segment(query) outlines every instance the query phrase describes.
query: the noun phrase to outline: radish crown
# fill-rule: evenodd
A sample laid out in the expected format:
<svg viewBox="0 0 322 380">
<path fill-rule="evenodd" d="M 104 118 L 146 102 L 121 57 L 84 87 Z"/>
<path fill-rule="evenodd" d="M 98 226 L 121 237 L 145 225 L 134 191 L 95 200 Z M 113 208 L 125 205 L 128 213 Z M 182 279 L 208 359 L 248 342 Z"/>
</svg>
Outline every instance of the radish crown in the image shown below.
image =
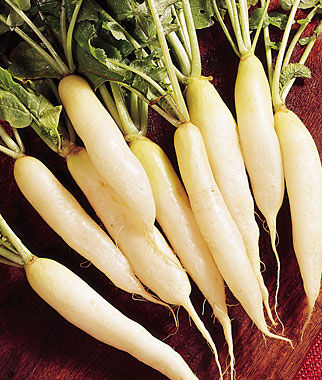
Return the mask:
<svg viewBox="0 0 322 380">
<path fill-rule="evenodd" d="M 31 260 L 34 256 L 23 244 L 19 238 L 18 238 L 2 216 L 0 213 L 0 262 L 6 264 L 21 267 Z"/>
</svg>

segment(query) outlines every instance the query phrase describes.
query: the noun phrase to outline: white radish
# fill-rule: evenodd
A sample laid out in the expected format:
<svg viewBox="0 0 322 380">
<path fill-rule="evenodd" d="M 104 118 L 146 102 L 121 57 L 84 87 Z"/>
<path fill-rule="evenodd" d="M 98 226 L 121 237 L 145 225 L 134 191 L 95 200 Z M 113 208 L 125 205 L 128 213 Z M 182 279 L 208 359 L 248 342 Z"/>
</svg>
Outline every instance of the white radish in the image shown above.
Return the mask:
<svg viewBox="0 0 322 380">
<path fill-rule="evenodd" d="M 96 96 L 88 83 L 82 78 L 76 75 L 69 75 L 62 79 L 59 84 L 59 95 L 66 111 L 76 131 L 84 143 L 89 154 L 90 158 L 101 175 L 127 203 L 130 208 L 138 215 L 139 220 L 148 232 L 153 230 L 155 218 L 155 206 L 151 188 L 147 177 L 140 163 L 130 150 L 124 139 L 122 134 L 112 118 Z"/>
<path fill-rule="evenodd" d="M 155 338 L 139 324 L 128 318 L 111 305 L 85 282 L 64 266 L 53 260 L 33 257 L 25 266 L 26 273 L 28 281 L 35 292 L 67 320 L 88 334 L 100 341 L 127 352 L 146 364 L 157 370 L 173 380 L 193 380 L 197 379 L 180 355 L 169 346 Z"/>
<path fill-rule="evenodd" d="M 187 311 L 199 330 L 212 348 L 222 378 L 222 376 L 216 348 L 209 333 L 195 311 L 190 299 L 191 286 L 186 273 L 160 232 L 155 228 L 148 238 L 142 229 L 134 224 L 131 215 L 131 211 L 116 192 L 104 181 L 93 165 L 85 149 L 67 157 L 68 168 L 73 177 L 82 190 L 115 242 L 126 256 L 131 264 L 135 273 L 142 282 L 165 302 L 175 305 L 183 306 Z"/>
<path fill-rule="evenodd" d="M 293 112 L 282 106 L 275 113 L 274 117 L 275 123 L 275 127 L 279 140 L 282 153 L 286 186 L 290 205 L 294 248 L 302 277 L 305 291 L 308 299 L 308 317 L 303 329 L 307 327 L 320 291 L 321 282 L 322 260 L 322 171 L 320 158 L 315 144 L 311 135 L 302 122 Z"/>
<path fill-rule="evenodd" d="M 180 172 L 189 197 L 191 207 L 201 232 L 227 285 L 259 329 L 268 336 L 288 341 L 288 339 L 275 335 L 268 330 L 264 316 L 261 291 L 253 270 L 249 261 L 241 235 L 229 212 L 213 177 L 202 137 L 198 128 L 191 123 L 184 123 L 176 130 L 174 140 Z"/>
<path fill-rule="evenodd" d="M 81 255 L 91 262 L 100 270 L 118 287 L 128 292 L 141 295 L 143 297 L 154 302 L 160 303 L 146 291 L 142 285 L 137 279 L 127 259 L 107 235 L 84 210 L 72 195 L 56 178 L 51 172 L 42 162 L 35 158 L 30 156 L 21 156 L 15 161 L 14 170 L 14 177 L 19 188 L 30 203 L 54 231 L 72 248 Z"/>
<path fill-rule="evenodd" d="M 235 101 L 238 129 L 243 157 L 250 180 L 256 204 L 266 219 L 270 233 L 272 248 L 276 257 L 278 267 L 277 278 L 277 287 L 275 299 L 275 312 L 277 304 L 277 296 L 279 288 L 280 263 L 276 247 L 276 221 L 278 212 L 282 204 L 284 195 L 284 177 L 282 160 L 280 148 L 277 136 L 274 127 L 274 122 L 271 93 L 267 77 L 260 61 L 253 53 L 242 56 L 239 64 L 235 87 Z"/>
<path fill-rule="evenodd" d="M 183 266 L 209 302 L 215 315 L 223 326 L 226 340 L 228 344 L 232 365 L 234 360 L 231 324 L 227 310 L 225 291 L 225 286 L 221 275 L 204 240 L 201 235 L 190 206 L 189 200 L 181 182 L 176 173 L 170 161 L 162 149 L 156 144 L 149 139 L 142 136 L 136 135 L 130 142 L 130 147 L 132 151 L 141 162 L 147 174 L 151 184 L 156 206 L 156 212 L 157 220 L 168 239 L 172 247 L 178 256 Z"/>
<path fill-rule="evenodd" d="M 187 103 L 191 120 L 199 129 L 204 141 L 209 161 L 215 181 L 222 195 L 226 205 L 238 228 L 242 236 L 249 259 L 260 286 L 265 306 L 270 319 L 274 323 L 269 304 L 268 292 L 263 280 L 261 273 L 259 247 L 259 229 L 255 219 L 254 210 L 254 202 L 250 190 L 239 140 L 236 123 L 230 111 L 214 87 L 207 78 L 191 78 L 190 83 L 186 86 L 185 93 Z"/>
</svg>

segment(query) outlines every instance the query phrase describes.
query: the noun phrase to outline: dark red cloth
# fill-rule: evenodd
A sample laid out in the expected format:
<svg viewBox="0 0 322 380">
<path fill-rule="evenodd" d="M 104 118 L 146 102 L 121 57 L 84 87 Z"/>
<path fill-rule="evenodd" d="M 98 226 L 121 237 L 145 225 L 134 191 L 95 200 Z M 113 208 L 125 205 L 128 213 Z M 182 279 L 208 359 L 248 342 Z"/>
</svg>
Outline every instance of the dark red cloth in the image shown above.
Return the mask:
<svg viewBox="0 0 322 380">
<path fill-rule="evenodd" d="M 161 380 L 165 377 L 128 355 L 98 342 L 68 323 L 36 295 L 29 287 L 23 271 L 0 264 L 0 380 L 50 380 L 54 379 L 83 380 L 139 380 L 146 379 Z M 296 349 L 291 349 L 286 343 L 269 339 L 265 340 L 228 291 L 229 312 L 232 319 L 236 361 L 236 374 L 238 379 L 257 380 L 321 379 L 321 314 L 319 298 L 310 324 L 301 343 L 300 334 L 305 318 L 306 301 L 296 260 L 292 246 L 289 208 L 287 195 L 278 217 L 279 244 L 278 248 L 281 258 L 281 285 L 279 299 L 279 314 L 285 325 L 285 335 L 293 340 Z M 134 301 L 131 296 L 114 287 L 106 277 L 92 266 L 82 265 L 85 261 L 65 244 L 41 219 L 19 192 L 12 175 L 13 161 L 0 155 L 0 211 L 29 249 L 37 255 L 56 259 L 74 271 L 122 312 L 143 325 L 156 337 L 164 340 L 182 355 L 200 380 L 218 378 L 215 362 L 208 346 L 182 308 L 179 313 L 179 327 L 177 332 L 172 318 L 165 308 L 145 302 Z M 212 75 L 217 90 L 234 113 L 233 88 L 238 61 L 217 25 L 199 33 L 204 75 Z M 313 79 L 298 80 L 288 97 L 287 104 L 300 117 L 312 134 L 321 155 L 322 151 L 321 130 L 322 123 L 321 104 L 321 42 L 317 42 L 307 62 L 312 71 Z M 95 218 L 92 210 L 68 174 L 63 160 L 48 149 L 32 131 L 27 130 L 22 132 L 28 155 L 34 155 L 42 160 L 77 198 L 88 212 Z M 149 136 L 164 148 L 176 167 L 176 163 L 172 139 L 175 129 L 155 115 L 151 113 Z M 272 296 L 275 290 L 276 264 L 271 248 L 268 234 L 264 231 L 261 221 L 257 218 L 261 231 L 260 244 L 262 259 L 267 267 L 263 275 Z M 202 319 L 217 345 L 222 365 L 228 364 L 227 349 L 219 322 L 214 323 L 210 308 L 206 303 Z M 199 315 L 202 314 L 204 298 L 192 282 L 192 301 Z"/>
</svg>

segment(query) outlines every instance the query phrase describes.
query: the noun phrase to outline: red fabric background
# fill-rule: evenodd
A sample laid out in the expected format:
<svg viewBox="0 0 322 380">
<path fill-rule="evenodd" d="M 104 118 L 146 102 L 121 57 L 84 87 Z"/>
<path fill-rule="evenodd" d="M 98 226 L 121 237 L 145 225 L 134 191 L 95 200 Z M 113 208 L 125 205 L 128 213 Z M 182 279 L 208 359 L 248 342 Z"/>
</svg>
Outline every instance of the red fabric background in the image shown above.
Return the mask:
<svg viewBox="0 0 322 380">
<path fill-rule="evenodd" d="M 126 354 L 99 343 L 68 323 L 38 297 L 29 287 L 22 270 L 0 265 L 0 380 L 21 379 L 121 380 L 164 379 L 162 375 Z M 301 344 L 299 338 L 305 315 L 306 302 L 296 261 L 292 247 L 290 218 L 287 195 L 278 217 L 279 245 L 282 266 L 279 305 L 280 318 L 285 322 L 285 334 L 294 341 L 295 347 L 294 351 L 284 343 L 267 339 L 266 344 L 261 334 L 253 325 L 231 294 L 227 291 L 230 315 L 232 319 L 235 344 L 237 378 L 255 380 L 269 379 L 280 380 L 321 379 L 321 310 L 319 297 L 312 321 Z M 217 379 L 218 373 L 210 350 L 183 310 L 179 312 L 179 328 L 176 332 L 172 318 L 164 308 L 144 302 L 135 301 L 127 294 L 117 289 L 94 267 L 83 265 L 84 259 L 74 253 L 41 219 L 21 195 L 12 177 L 12 160 L 0 155 L 0 211 L 31 251 L 40 256 L 55 258 L 78 274 L 122 312 L 145 326 L 154 336 L 163 339 L 182 355 L 200 380 Z M 212 75 L 217 89 L 233 112 L 233 86 L 238 62 L 218 26 L 199 32 L 204 75 Z M 307 63 L 312 71 L 313 79 L 298 80 L 288 98 L 287 105 L 299 115 L 312 134 L 321 155 L 322 151 L 321 130 L 322 123 L 321 108 L 321 40 L 316 45 Z M 28 153 L 41 159 L 79 200 L 86 210 L 95 218 L 91 208 L 68 174 L 63 160 L 47 149 L 33 132 L 25 129 L 22 134 Z M 172 141 L 174 129 L 152 112 L 150 119 L 149 136 L 164 148 L 176 167 L 176 163 Z M 270 247 L 269 238 L 258 218 L 261 230 L 260 249 L 267 269 L 263 274 L 272 296 L 275 288 L 276 264 Z M 217 345 L 222 364 L 227 363 L 227 350 L 219 322 L 214 323 L 210 308 L 206 303 L 202 319 Z M 203 309 L 203 297 L 196 286 L 192 284 L 192 301 L 200 316 Z"/>
</svg>

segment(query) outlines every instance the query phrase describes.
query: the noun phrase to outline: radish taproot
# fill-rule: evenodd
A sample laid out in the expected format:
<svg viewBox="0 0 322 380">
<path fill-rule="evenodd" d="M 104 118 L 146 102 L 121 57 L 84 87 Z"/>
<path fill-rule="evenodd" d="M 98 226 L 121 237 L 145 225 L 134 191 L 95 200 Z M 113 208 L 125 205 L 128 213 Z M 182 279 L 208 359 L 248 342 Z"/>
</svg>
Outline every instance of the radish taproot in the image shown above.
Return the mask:
<svg viewBox="0 0 322 380">
<path fill-rule="evenodd" d="M 298 29 L 288 47 L 287 46 L 292 26 L 300 1 L 296 0 L 291 9 L 274 66 L 269 66 L 272 76 L 271 86 L 274 111 L 274 124 L 281 148 L 286 186 L 290 206 L 292 226 L 293 244 L 308 301 L 308 310 L 307 317 L 302 330 L 302 336 L 310 320 L 320 291 L 322 267 L 322 239 L 321 235 L 322 223 L 322 171 L 320 157 L 313 138 L 299 117 L 285 106 L 286 98 L 297 76 L 310 77 L 310 70 L 304 65 L 322 29 L 322 20 L 317 26 L 312 34 L 308 37 L 309 41 L 298 63 L 289 63 L 295 46 L 309 22 L 319 9 L 317 4 Z"/>
<path fill-rule="evenodd" d="M 16 262 L 20 259 L 20 265 L 24 267 L 29 284 L 38 295 L 68 321 L 101 342 L 127 352 L 142 362 L 161 372 L 170 379 L 176 380 L 197 379 L 180 355 L 169 346 L 154 337 L 140 325 L 127 317 L 117 310 L 84 281 L 65 266 L 52 259 L 40 258 L 35 256 L 26 248 L 0 215 L 0 236 L 6 240 L 6 246 L 0 251 L 9 265 L 11 257 Z M 0 240 L 0 246 L 2 246 L 2 240 Z"/>
</svg>

